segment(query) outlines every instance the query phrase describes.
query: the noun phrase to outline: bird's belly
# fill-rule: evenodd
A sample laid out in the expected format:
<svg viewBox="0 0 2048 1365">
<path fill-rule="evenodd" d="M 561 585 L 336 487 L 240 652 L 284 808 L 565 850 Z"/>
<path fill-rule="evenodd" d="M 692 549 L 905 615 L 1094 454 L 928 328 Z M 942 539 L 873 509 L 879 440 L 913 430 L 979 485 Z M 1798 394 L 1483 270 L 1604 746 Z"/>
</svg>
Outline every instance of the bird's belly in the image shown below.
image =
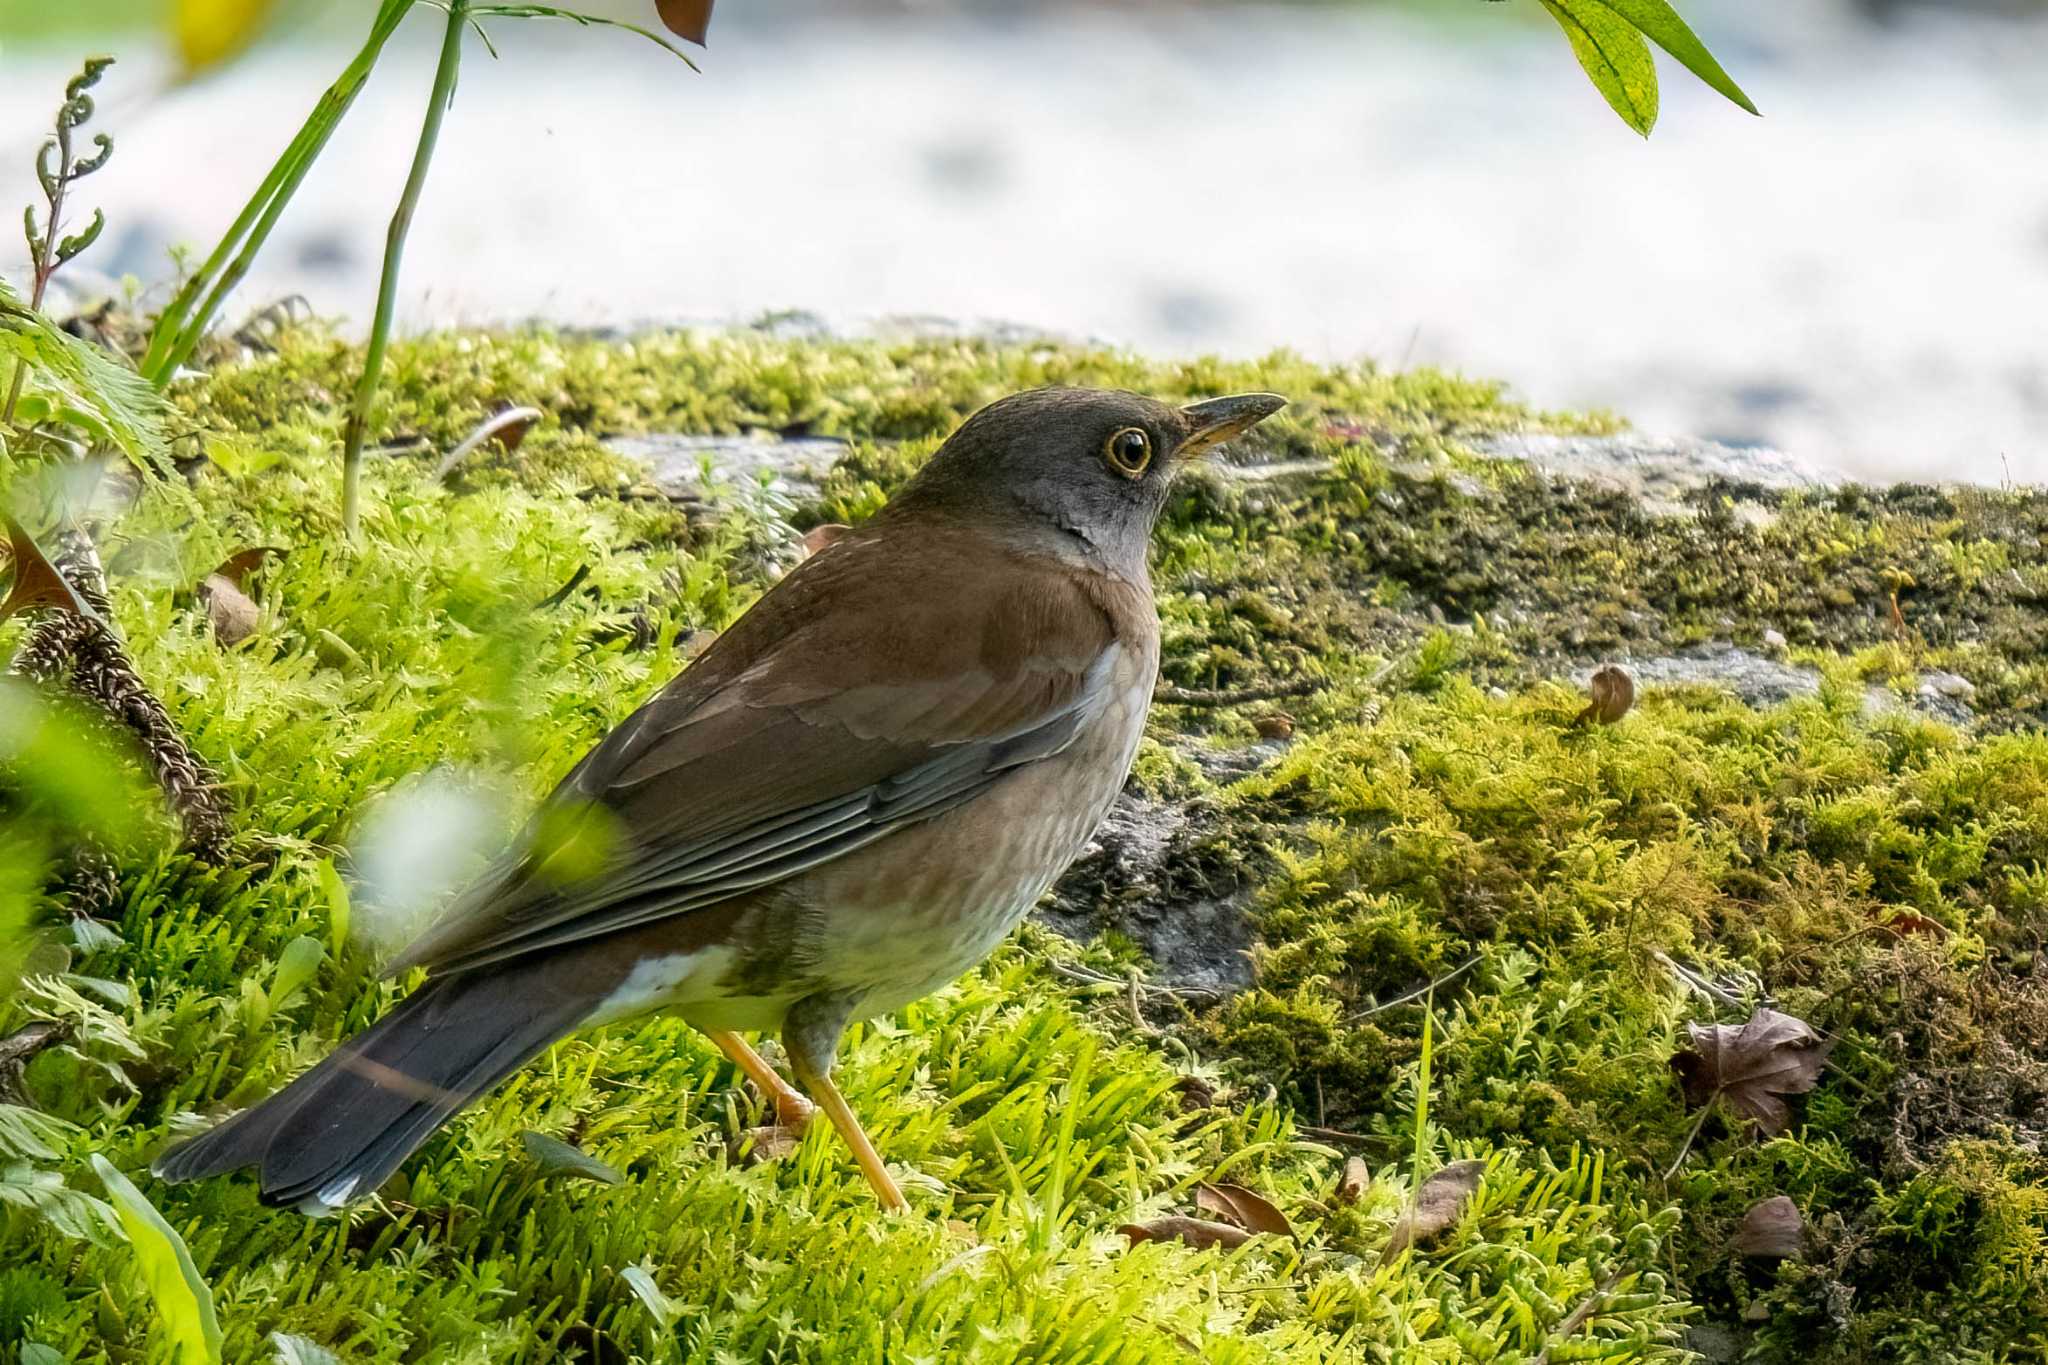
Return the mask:
<svg viewBox="0 0 2048 1365">
<path fill-rule="evenodd" d="M 1085 847 L 1120 790 L 1136 751 L 1150 689 L 1149 669 L 1141 692 L 1133 686 L 1062 754 L 1020 770 L 961 808 L 918 825 L 807 876 L 800 895 L 814 909 L 803 952 L 826 989 L 860 993 L 863 1016 L 893 1010 L 955 979 L 987 956 Z"/>
</svg>

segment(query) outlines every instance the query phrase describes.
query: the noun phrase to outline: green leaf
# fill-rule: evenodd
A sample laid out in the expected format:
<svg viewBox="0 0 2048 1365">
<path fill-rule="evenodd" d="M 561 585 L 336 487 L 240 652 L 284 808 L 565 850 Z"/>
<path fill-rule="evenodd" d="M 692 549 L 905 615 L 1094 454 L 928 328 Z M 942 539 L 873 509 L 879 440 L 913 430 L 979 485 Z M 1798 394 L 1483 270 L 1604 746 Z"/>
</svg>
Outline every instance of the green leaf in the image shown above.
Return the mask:
<svg viewBox="0 0 2048 1365">
<path fill-rule="evenodd" d="M 623 1177 L 619 1171 L 571 1144 L 533 1130 L 524 1130 L 520 1136 L 528 1154 L 540 1168 L 543 1177 L 585 1178 L 616 1185 L 622 1182 Z"/>
<path fill-rule="evenodd" d="M 46 1344 L 34 1342 L 26 1342 L 21 1345 L 18 1357 L 19 1365 L 65 1365 L 64 1357 L 54 1348 Z"/>
<path fill-rule="evenodd" d="M 350 933 L 351 905 L 348 888 L 331 858 L 322 858 L 317 867 L 318 880 L 329 906 L 329 946 L 337 961 L 341 960 Z"/>
<path fill-rule="evenodd" d="M 288 1004 L 306 984 L 312 981 L 326 955 L 326 950 L 318 940 L 308 936 L 298 936 L 287 945 L 280 956 L 268 994 L 269 1009 L 273 1013 Z"/>
<path fill-rule="evenodd" d="M 1598 0 L 1540 0 L 1564 30 L 1577 59 L 1603 97 L 1631 128 L 1647 138 L 1657 121 L 1659 101 L 1657 77 L 1648 42 L 1642 34 Z"/>
<path fill-rule="evenodd" d="M 334 1353 L 304 1337 L 273 1331 L 270 1339 L 275 1351 L 275 1365 L 343 1365 Z"/>
<path fill-rule="evenodd" d="M 1722 67 L 1694 32 L 1666 0 L 1593 0 L 1636 29 L 1667 52 L 1707 85 L 1747 112 L 1758 115 L 1757 107 Z"/>
<path fill-rule="evenodd" d="M 161 1322 L 173 1343 L 174 1357 L 181 1365 L 220 1365 L 222 1336 L 209 1290 L 182 1238 L 129 1180 L 103 1156 L 95 1153 L 91 1159 L 130 1243 Z"/>
<path fill-rule="evenodd" d="M 668 1331 L 682 1315 L 684 1306 L 660 1289 L 646 1265 L 642 1264 L 627 1267 L 619 1273 L 655 1319 L 661 1330 Z"/>
<path fill-rule="evenodd" d="M 170 470 L 163 424 L 167 406 L 153 388 L 140 376 L 91 343 L 70 335 L 21 301 L 4 283 L 0 283 L 0 356 L 29 365 L 39 385 L 55 394 L 59 411 L 68 407 L 90 419 L 83 424 L 92 436 L 121 451 L 142 473 L 161 477 Z"/>
<path fill-rule="evenodd" d="M 13 1207 L 29 1211 L 61 1236 L 108 1248 L 118 1244 L 120 1227 L 114 1211 L 104 1201 L 69 1186 L 58 1172 L 34 1167 L 25 1162 L 11 1162 L 0 1166 L 0 1207 Z"/>
</svg>

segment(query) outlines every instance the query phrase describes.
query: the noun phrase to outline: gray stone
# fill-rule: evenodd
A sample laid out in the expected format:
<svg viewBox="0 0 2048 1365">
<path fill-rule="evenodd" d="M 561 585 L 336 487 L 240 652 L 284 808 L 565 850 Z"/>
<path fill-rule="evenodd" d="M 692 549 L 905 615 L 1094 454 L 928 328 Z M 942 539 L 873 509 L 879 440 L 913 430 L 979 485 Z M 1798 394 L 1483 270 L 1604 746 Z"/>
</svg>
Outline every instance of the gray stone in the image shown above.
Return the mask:
<svg viewBox="0 0 2048 1365">
<path fill-rule="evenodd" d="M 1775 491 L 1824 490 L 1843 481 L 1838 473 L 1770 448 L 1727 445 L 1707 440 L 1659 438 L 1629 433 L 1603 437 L 1515 433 L 1483 442 L 1478 449 L 1492 457 L 1521 460 L 1550 474 L 1613 486 L 1641 498 L 1650 513 L 1666 515 L 1689 513 L 1682 499 L 1720 479 Z M 1755 518 L 1763 509 L 1749 509 L 1743 514 Z"/>
<path fill-rule="evenodd" d="M 816 437 L 780 437 L 765 433 L 735 435 L 625 434 L 607 437 L 606 446 L 620 454 L 647 462 L 652 483 L 664 494 L 677 500 L 700 500 L 725 491 L 747 495 L 758 489 L 791 497 L 815 496 L 825 473 L 847 448 L 843 441 Z"/>
<path fill-rule="evenodd" d="M 1813 670 L 1789 665 L 1727 643 L 1696 645 L 1669 655 L 1643 659 L 1623 659 L 1618 661 L 1640 687 L 1647 685 L 1703 684 L 1725 687 L 1750 706 L 1763 708 L 1792 698 L 1818 695 L 1821 676 Z M 1590 665 L 1573 672 L 1573 680 L 1582 687 L 1589 684 L 1599 665 Z"/>
</svg>

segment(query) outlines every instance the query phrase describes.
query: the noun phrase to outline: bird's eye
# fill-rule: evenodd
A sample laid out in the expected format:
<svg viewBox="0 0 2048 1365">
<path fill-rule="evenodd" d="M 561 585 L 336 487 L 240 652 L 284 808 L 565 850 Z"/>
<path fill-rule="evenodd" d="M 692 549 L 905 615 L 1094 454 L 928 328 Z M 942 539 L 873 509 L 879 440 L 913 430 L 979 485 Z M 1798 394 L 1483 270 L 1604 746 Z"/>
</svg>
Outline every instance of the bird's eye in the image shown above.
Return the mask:
<svg viewBox="0 0 2048 1365">
<path fill-rule="evenodd" d="M 1143 474 L 1151 461 L 1152 448 L 1149 436 L 1140 428 L 1126 428 L 1118 431 L 1109 438 L 1105 446 L 1105 457 L 1113 469 L 1128 478 L 1136 479 Z"/>
</svg>

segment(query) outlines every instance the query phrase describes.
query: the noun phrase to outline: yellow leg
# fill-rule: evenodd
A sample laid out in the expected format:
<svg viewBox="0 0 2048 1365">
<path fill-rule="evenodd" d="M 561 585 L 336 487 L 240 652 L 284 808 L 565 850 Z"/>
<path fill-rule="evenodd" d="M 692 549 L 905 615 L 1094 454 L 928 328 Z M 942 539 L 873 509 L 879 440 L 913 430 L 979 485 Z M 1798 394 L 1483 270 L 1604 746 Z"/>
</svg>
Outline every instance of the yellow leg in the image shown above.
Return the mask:
<svg viewBox="0 0 2048 1365">
<path fill-rule="evenodd" d="M 778 1124 L 799 1134 L 806 1127 L 815 1107 L 809 1100 L 780 1076 L 770 1064 L 735 1032 L 706 1029 L 707 1036 L 774 1102 Z"/>
<path fill-rule="evenodd" d="M 824 1111 L 850 1149 L 884 1209 L 891 1212 L 906 1211 L 909 1206 L 898 1186 L 890 1175 L 850 1106 L 827 1073 L 804 1067 L 800 1061 L 793 1058 L 792 1065 L 798 1081 Z"/>
</svg>

